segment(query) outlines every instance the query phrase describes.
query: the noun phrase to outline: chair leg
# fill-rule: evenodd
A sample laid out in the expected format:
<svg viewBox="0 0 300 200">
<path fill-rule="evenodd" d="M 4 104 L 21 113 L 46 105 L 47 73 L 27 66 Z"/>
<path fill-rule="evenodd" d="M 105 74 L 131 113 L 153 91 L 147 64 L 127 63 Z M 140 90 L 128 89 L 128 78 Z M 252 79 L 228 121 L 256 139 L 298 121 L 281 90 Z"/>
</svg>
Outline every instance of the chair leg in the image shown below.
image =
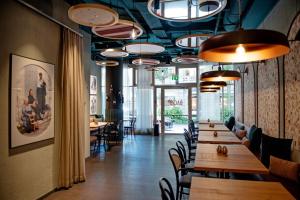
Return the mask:
<svg viewBox="0 0 300 200">
<path fill-rule="evenodd" d="M 179 187 L 177 185 L 176 196 L 176 200 L 178 200 L 179 194 Z"/>
</svg>

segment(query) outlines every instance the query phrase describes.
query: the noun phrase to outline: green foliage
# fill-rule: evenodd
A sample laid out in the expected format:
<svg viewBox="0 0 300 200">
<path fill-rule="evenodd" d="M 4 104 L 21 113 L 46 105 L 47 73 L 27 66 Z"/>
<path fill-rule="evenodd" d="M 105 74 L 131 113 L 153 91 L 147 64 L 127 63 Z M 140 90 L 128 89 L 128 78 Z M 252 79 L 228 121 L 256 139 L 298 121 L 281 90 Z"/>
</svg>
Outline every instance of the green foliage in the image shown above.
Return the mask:
<svg viewBox="0 0 300 200">
<path fill-rule="evenodd" d="M 188 122 L 188 118 L 186 116 L 182 116 L 183 114 L 182 109 L 181 111 L 180 107 L 173 107 L 169 109 L 166 109 L 165 112 L 165 116 L 167 116 L 174 122 L 178 124 L 186 124 Z"/>
</svg>

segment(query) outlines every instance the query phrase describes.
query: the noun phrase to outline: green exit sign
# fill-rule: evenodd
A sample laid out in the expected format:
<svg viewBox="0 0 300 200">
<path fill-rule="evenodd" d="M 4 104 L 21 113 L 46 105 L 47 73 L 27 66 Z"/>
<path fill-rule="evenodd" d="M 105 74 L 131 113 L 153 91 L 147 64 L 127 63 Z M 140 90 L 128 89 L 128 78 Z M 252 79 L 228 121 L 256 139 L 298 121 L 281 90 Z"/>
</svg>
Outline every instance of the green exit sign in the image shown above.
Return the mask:
<svg viewBox="0 0 300 200">
<path fill-rule="evenodd" d="M 179 76 L 178 78 L 178 75 L 172 75 L 172 80 L 178 80 Z"/>
</svg>

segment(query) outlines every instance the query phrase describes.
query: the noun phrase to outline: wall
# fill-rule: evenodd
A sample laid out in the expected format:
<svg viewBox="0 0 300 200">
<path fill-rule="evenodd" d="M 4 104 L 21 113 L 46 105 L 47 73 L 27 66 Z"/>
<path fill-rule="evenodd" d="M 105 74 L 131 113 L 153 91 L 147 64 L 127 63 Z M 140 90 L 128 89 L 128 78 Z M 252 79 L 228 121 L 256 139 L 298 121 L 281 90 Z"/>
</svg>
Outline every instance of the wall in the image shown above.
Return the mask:
<svg viewBox="0 0 300 200">
<path fill-rule="evenodd" d="M 241 81 L 244 85 L 244 91 L 239 87 L 236 88 L 236 111 L 244 110 L 241 117 L 239 112 L 235 113 L 238 118 L 243 118 L 246 125 L 250 125 L 255 124 L 262 128 L 263 132 L 274 137 L 293 138 L 294 140 L 293 146 L 295 150 L 300 150 L 300 126 L 299 122 L 300 114 L 300 107 L 299 103 L 300 97 L 300 90 L 299 49 L 300 41 L 290 41 L 291 51 L 288 55 L 275 59 L 271 59 L 265 62 L 247 64 L 248 72 Z M 262 23 L 259 28 L 276 30 L 288 35 L 289 40 L 295 40 L 297 34 L 300 29 L 300 15 L 296 21 L 293 21 L 300 9 L 300 0 L 280 0 Z M 294 26 L 289 32 L 292 22 Z M 244 95 L 244 101 L 239 97 Z"/>
<path fill-rule="evenodd" d="M 57 184 L 58 168 L 58 150 L 61 124 L 60 117 L 60 76 L 61 40 L 61 27 L 57 24 L 15 1 L 9 0 L 2 0 L 0 4 L 0 24 L 1 28 L 0 37 L 1 46 L 0 51 L 0 72 L 1 76 L 0 83 L 0 91 L 2 95 L 0 102 L 0 109 L 1 113 L 0 118 L 1 123 L 0 132 L 0 199 L 36 199 L 46 194 L 56 188 Z M 10 111 L 8 99 L 9 95 L 9 85 L 10 81 L 9 74 L 9 58 L 11 53 L 20 55 L 55 64 L 55 141 L 37 144 L 30 147 L 26 146 L 20 149 L 21 152 L 13 154 L 9 149 L 9 121 L 8 117 Z M 63 1 L 59 0 L 52 0 L 51 6 L 50 15 L 62 21 L 77 30 L 77 25 L 69 21 L 67 17 L 67 10 L 69 6 Z M 91 64 L 90 47 L 90 36 L 84 39 L 84 57 L 83 59 L 85 71 L 89 73 Z M 89 154 L 89 138 L 87 138 L 86 153 L 87 157 Z M 86 129 L 85 136 L 89 134 L 88 124 L 86 119 Z M 87 108 L 86 113 L 89 113 L 89 100 L 85 103 Z M 89 86 L 89 79 L 87 79 L 85 84 Z M 41 4 L 43 1 L 34 1 Z"/>
</svg>

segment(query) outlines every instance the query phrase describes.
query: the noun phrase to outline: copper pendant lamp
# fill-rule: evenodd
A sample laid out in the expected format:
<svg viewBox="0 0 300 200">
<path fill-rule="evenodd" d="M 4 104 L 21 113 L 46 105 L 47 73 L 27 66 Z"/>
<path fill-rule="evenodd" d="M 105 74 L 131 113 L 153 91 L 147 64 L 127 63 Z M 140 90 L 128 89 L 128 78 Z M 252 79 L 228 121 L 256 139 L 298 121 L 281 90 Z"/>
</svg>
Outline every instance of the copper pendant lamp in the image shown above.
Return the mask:
<svg viewBox="0 0 300 200">
<path fill-rule="evenodd" d="M 218 67 L 218 70 L 214 71 L 210 71 L 202 73 L 201 76 L 200 80 L 203 81 L 230 81 L 239 80 L 241 77 L 240 73 L 238 71 L 230 70 L 224 70 L 220 68 L 222 67 Z"/>
<path fill-rule="evenodd" d="M 233 63 L 240 63 L 256 61 L 264 60 L 273 58 L 281 56 L 288 53 L 290 49 L 289 44 L 287 37 L 283 34 L 279 32 L 270 30 L 246 30 L 240 29 L 240 30 L 218 35 L 210 37 L 200 45 L 199 52 L 199 58 L 210 62 Z"/>
<path fill-rule="evenodd" d="M 200 89 L 203 90 L 209 89 L 216 90 L 220 90 L 221 88 L 222 87 L 214 86 L 208 87 L 210 88 L 200 86 Z"/>
<path fill-rule="evenodd" d="M 200 82 L 200 87 L 203 88 L 214 88 L 216 87 L 220 88 L 228 85 L 227 84 L 227 83 L 223 81 L 212 81 L 208 82 L 206 81 L 204 82 Z"/>
<path fill-rule="evenodd" d="M 289 44 L 287 37 L 283 34 L 279 32 L 271 30 L 255 29 L 247 30 L 241 29 L 241 0 L 238 0 L 239 12 L 239 30 L 217 35 L 211 37 L 206 40 L 200 45 L 199 50 L 198 57 L 206 61 L 212 62 L 229 63 L 241 63 L 257 61 L 269 59 L 278 57 L 284 55 L 288 53 L 290 49 Z"/>
<path fill-rule="evenodd" d="M 200 92 L 203 93 L 214 93 L 218 91 L 215 89 L 200 89 Z"/>
</svg>

